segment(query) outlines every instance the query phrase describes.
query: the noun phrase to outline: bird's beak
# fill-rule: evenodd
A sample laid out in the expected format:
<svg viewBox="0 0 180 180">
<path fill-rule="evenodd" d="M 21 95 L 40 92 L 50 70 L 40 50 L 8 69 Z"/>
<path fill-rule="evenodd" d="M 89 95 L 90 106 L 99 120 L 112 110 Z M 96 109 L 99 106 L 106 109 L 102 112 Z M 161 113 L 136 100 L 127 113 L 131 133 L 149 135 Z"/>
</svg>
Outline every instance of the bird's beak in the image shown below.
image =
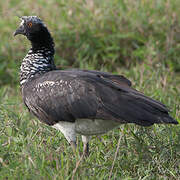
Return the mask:
<svg viewBox="0 0 180 180">
<path fill-rule="evenodd" d="M 24 26 L 20 26 L 13 34 L 15 36 L 19 34 L 25 35 Z"/>
</svg>

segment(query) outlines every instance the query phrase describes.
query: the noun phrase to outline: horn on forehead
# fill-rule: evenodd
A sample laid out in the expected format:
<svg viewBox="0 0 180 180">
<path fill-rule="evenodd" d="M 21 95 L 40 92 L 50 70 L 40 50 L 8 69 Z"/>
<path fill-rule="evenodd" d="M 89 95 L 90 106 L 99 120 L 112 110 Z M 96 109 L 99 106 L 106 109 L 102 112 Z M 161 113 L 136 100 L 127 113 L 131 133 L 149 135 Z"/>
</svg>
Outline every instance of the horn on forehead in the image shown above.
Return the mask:
<svg viewBox="0 0 180 180">
<path fill-rule="evenodd" d="M 25 16 L 20 17 L 21 20 L 24 20 L 28 17 Z"/>
<path fill-rule="evenodd" d="M 38 23 L 42 22 L 42 20 L 36 16 L 22 16 L 21 19 L 22 20 L 26 21 L 29 20 L 36 22 L 40 22 Z"/>
</svg>

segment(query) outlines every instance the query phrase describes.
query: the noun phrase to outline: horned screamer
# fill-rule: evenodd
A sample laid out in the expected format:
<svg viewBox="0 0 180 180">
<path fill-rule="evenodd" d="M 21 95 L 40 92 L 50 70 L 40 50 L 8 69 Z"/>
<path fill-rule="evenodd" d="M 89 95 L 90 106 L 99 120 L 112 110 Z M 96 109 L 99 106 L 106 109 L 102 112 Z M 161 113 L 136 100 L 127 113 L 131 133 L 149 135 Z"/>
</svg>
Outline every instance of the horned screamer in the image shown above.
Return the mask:
<svg viewBox="0 0 180 180">
<path fill-rule="evenodd" d="M 123 76 L 97 71 L 81 70 L 58 70 L 54 63 L 54 43 L 50 33 L 42 20 L 35 16 L 23 16 L 19 28 L 15 31 L 14 35 L 22 34 L 30 41 L 32 46 L 22 62 L 20 70 L 20 82 L 23 100 L 29 111 L 37 117 L 41 121 L 61 131 L 74 149 L 76 146 L 76 134 L 78 133 L 82 135 L 82 139 L 84 146 L 83 152 L 88 154 L 88 145 L 89 137 L 93 135 L 102 134 L 124 123 L 134 123 L 141 126 L 149 126 L 155 123 L 178 124 L 178 122 L 169 116 L 167 107 L 158 101 L 146 96 L 131 87 L 131 82 Z"/>
</svg>

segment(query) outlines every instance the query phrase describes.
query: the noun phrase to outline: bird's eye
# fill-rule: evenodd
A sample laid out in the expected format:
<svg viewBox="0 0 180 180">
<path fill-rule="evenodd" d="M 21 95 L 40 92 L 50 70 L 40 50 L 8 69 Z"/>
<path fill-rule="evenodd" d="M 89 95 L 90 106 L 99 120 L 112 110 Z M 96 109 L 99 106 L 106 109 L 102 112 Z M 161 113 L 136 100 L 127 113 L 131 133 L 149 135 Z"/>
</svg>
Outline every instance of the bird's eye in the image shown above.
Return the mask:
<svg viewBox="0 0 180 180">
<path fill-rule="evenodd" d="M 30 29 L 32 26 L 32 22 L 30 22 L 27 24 Z"/>
</svg>

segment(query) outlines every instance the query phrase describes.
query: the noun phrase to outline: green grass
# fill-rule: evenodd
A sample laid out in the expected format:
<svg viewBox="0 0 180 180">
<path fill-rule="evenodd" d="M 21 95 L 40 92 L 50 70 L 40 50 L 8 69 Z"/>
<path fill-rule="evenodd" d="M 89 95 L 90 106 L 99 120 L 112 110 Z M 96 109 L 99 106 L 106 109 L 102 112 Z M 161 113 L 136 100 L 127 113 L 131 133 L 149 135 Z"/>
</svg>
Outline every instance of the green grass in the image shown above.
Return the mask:
<svg viewBox="0 0 180 180">
<path fill-rule="evenodd" d="M 72 0 L 57 0 L 45 1 L 39 0 L 35 2 L 30 0 L 25 1 L 15 0 L 7 0 L 6 3 L 2 2 L 0 4 L 1 13 L 0 26 L 0 33 L 1 37 L 0 52 L 1 56 L 0 61 L 0 75 L 3 79 L 0 79 L 0 84 L 17 83 L 19 78 L 13 78 L 18 76 L 17 71 L 20 61 L 29 47 L 29 42 L 25 41 L 24 37 L 14 38 L 12 34 L 19 24 L 19 18 L 16 16 L 29 15 L 39 15 L 45 22 L 51 31 L 56 43 L 56 61 L 59 66 L 64 67 L 71 66 L 75 67 L 103 69 L 103 67 L 110 71 L 116 71 L 118 67 L 122 66 L 129 67 L 137 63 L 145 63 L 155 66 L 158 64 L 164 64 L 173 71 L 180 72 L 179 52 L 180 44 L 180 35 L 179 26 L 180 13 L 179 9 L 180 5 L 180 0 L 160 0 L 140 1 L 136 0 L 132 1 L 114 0 L 109 1 L 101 0 L 76 1 Z"/>
<path fill-rule="evenodd" d="M 179 56 L 180 38 L 179 34 L 180 4 L 179 0 L 140 1 L 136 0 L 132 1 L 114 0 L 108 1 L 98 0 L 78 1 L 70 0 L 32 1 L 8 0 L 0 3 L 1 15 L 0 24 L 1 34 L 0 53 L 0 179 L 71 179 L 73 170 L 79 157 L 73 155 L 71 148 L 61 133 L 41 123 L 28 112 L 22 102 L 19 85 L 19 67 L 22 59 L 30 46 L 28 41 L 23 37 L 14 38 L 12 34 L 20 23 L 17 15 L 38 15 L 43 19 L 52 33 L 56 44 L 56 54 L 55 58 L 56 64 L 62 68 L 72 67 L 90 69 L 98 69 L 124 75 L 132 81 L 134 87 L 147 95 L 164 103 L 171 109 L 170 114 L 180 122 L 180 63 Z M 141 179 L 145 180 L 158 179 L 180 179 L 180 126 L 166 125 L 156 125 L 146 128 L 130 124 L 122 126 L 100 137 L 93 137 L 90 143 L 90 156 L 81 163 L 75 175 L 75 179 L 108 179 L 116 152 L 119 138 L 122 135 L 118 154 L 114 166 L 111 179 Z M 82 151 L 82 140 L 78 136 L 78 149 Z"/>
<path fill-rule="evenodd" d="M 0 98 L 2 103 L 0 107 L 0 131 L 1 135 L 0 144 L 0 173 L 2 179 L 68 179 L 72 176 L 72 172 L 75 167 L 76 161 L 78 158 L 73 155 L 71 148 L 61 133 L 43 124 L 39 123 L 37 119 L 29 115 L 29 112 L 24 107 L 21 99 L 19 87 L 4 86 L 1 90 Z M 149 128 L 145 128 L 134 125 L 123 125 L 117 129 L 106 134 L 98 138 L 94 136 L 90 143 L 90 149 L 91 153 L 89 157 L 81 163 L 76 175 L 76 179 L 108 179 L 117 147 L 117 142 L 121 134 L 123 135 L 120 143 L 120 147 L 118 155 L 114 165 L 112 179 L 176 179 L 180 178 L 180 139 L 179 126 L 166 125 L 156 125 Z M 138 65 L 132 69 L 123 72 L 127 77 L 131 77 L 135 87 L 156 99 L 158 99 L 170 107 L 172 116 L 179 120 L 180 108 L 178 104 L 180 99 L 179 94 L 179 87 L 176 86 L 177 80 L 175 74 L 158 68 L 155 71 L 150 67 L 143 65 Z M 80 151 L 82 151 L 82 144 L 79 137 L 78 146 Z M 142 73 L 137 71 L 144 68 Z"/>
</svg>

